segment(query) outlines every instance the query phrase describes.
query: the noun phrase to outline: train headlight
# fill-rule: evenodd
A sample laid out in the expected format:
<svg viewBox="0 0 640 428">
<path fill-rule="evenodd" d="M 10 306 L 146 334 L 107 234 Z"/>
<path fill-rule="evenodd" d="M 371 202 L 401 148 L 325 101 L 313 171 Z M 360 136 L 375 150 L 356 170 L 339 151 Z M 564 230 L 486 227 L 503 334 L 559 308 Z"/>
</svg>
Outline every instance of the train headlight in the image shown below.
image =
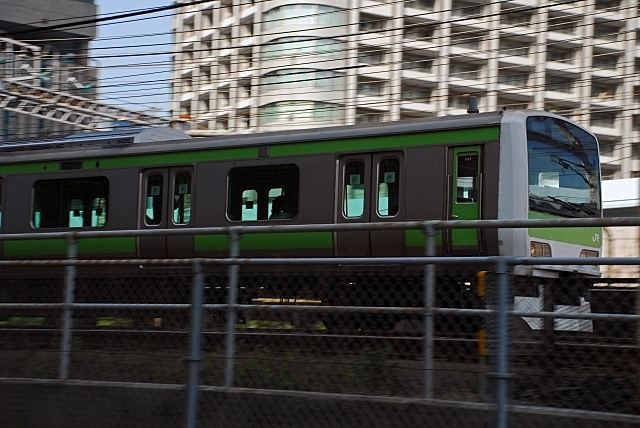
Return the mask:
<svg viewBox="0 0 640 428">
<path fill-rule="evenodd" d="M 532 241 L 531 244 L 531 256 L 534 257 L 551 257 L 551 248 L 549 244 L 547 243 L 543 243 Z"/>
<path fill-rule="evenodd" d="M 599 257 L 599 252 L 597 251 L 583 249 L 580 254 L 580 257 L 584 257 L 588 258 L 595 257 Z"/>
</svg>

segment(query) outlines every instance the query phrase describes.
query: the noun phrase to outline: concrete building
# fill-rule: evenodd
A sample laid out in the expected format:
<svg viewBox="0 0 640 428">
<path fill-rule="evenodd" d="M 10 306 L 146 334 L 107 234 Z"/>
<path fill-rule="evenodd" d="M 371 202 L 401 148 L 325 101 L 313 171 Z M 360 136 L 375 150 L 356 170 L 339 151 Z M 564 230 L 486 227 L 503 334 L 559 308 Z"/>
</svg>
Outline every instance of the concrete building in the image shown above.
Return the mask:
<svg viewBox="0 0 640 428">
<path fill-rule="evenodd" d="M 0 81 L 5 83 L 17 80 L 59 91 L 95 99 L 96 71 L 88 56 L 88 44 L 96 35 L 95 23 L 73 27 L 46 30 L 47 27 L 96 18 L 97 8 L 92 0 L 0 0 Z M 50 135 L 77 131 L 73 126 L 65 125 L 13 112 L 0 110 L 0 138 L 25 138 Z M 32 32 L 40 28 L 45 30 Z"/>
<path fill-rule="evenodd" d="M 488 2 L 481 0 L 218 0 L 180 9 L 174 20 L 175 39 L 172 108 L 174 119 L 185 119 L 191 126 L 193 135 L 209 135 L 387 121 L 465 113 L 468 95 L 478 95 L 481 111 L 497 110 L 502 107 L 544 109 L 562 114 L 590 127 L 600 138 L 605 178 L 628 178 L 640 175 L 640 49 L 638 0 L 587 0 L 571 2 L 540 0 L 519 0 Z"/>
</svg>

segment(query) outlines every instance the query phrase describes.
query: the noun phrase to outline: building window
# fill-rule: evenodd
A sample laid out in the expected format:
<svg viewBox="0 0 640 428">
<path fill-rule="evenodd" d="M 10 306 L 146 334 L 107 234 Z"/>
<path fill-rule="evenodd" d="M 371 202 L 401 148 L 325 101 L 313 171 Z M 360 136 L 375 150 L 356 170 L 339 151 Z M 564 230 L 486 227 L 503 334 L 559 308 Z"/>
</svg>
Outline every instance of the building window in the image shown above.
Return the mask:
<svg viewBox="0 0 640 428">
<path fill-rule="evenodd" d="M 531 44 L 526 42 L 507 40 L 500 40 L 499 49 L 501 56 L 521 56 L 526 57 L 529 55 L 529 51 Z"/>
<path fill-rule="evenodd" d="M 405 8 L 414 8 L 424 10 L 434 10 L 435 0 L 405 0 L 404 4 Z"/>
<path fill-rule="evenodd" d="M 477 15 L 481 15 L 483 11 L 483 6 L 479 4 L 463 1 L 454 0 L 452 3 L 452 8 L 451 12 L 452 16 L 457 17 L 468 17 L 473 18 Z"/>
<path fill-rule="evenodd" d="M 615 122 L 617 117 L 616 113 L 612 112 L 598 112 L 596 113 L 592 113 L 590 122 L 591 126 L 595 126 L 611 128 L 615 127 Z"/>
<path fill-rule="evenodd" d="M 231 221 L 248 221 L 286 219 L 294 218 L 298 212 L 299 178 L 299 168 L 293 164 L 261 166 L 235 168 L 229 172 L 229 181 L 227 215 Z"/>
<path fill-rule="evenodd" d="M 601 40 L 617 41 L 621 34 L 623 34 L 623 27 L 618 26 L 614 25 L 610 25 L 601 23 L 595 23 L 594 26 L 594 38 L 603 39 Z"/>
<path fill-rule="evenodd" d="M 87 177 L 83 178 L 36 181 L 33 190 L 33 211 L 32 224 L 35 229 L 58 228 L 93 228 L 102 227 L 106 224 L 107 216 L 107 203 L 109 196 L 109 180 L 105 177 Z"/>
<path fill-rule="evenodd" d="M 356 124 L 362 124 L 379 123 L 384 121 L 384 113 L 379 113 L 367 112 L 357 111 L 355 121 Z"/>
<path fill-rule="evenodd" d="M 573 93 L 575 84 L 573 80 L 561 77 L 555 76 L 547 76 L 546 81 L 546 89 L 550 91 L 560 92 L 569 94 Z"/>
<path fill-rule="evenodd" d="M 422 56 L 416 55 L 412 55 L 405 52 L 402 57 L 402 70 L 412 70 L 421 72 L 426 73 L 431 73 L 433 65 L 433 59 L 426 58 Z"/>
<path fill-rule="evenodd" d="M 421 103 L 429 103 L 432 93 L 432 89 L 407 86 L 402 86 L 401 99 L 404 101 L 409 101 Z"/>
<path fill-rule="evenodd" d="M 378 81 L 361 81 L 357 83 L 357 95 L 364 96 L 369 96 L 376 97 L 384 95 L 384 82 Z"/>
<path fill-rule="evenodd" d="M 529 73 L 525 71 L 509 70 L 499 72 L 498 77 L 498 83 L 507 85 L 516 86 L 527 86 L 528 81 L 529 77 Z"/>
<path fill-rule="evenodd" d="M 613 100 L 615 96 L 617 88 L 617 85 L 613 84 L 610 84 L 593 82 L 591 88 L 591 97 L 602 101 Z"/>
<path fill-rule="evenodd" d="M 329 70 L 299 69 L 287 69 L 283 70 L 278 70 L 268 73 L 261 77 L 260 82 L 260 92 L 264 93 L 275 90 L 299 88 L 307 87 L 320 88 L 328 90 L 340 90 L 342 87 L 342 80 L 343 74 Z"/>
<path fill-rule="evenodd" d="M 548 31 L 571 35 L 575 34 L 579 19 L 566 16 L 562 16 L 552 17 L 550 15 L 548 22 Z"/>
<path fill-rule="evenodd" d="M 386 52 L 383 50 L 371 50 L 365 49 L 363 50 L 359 50 L 358 55 L 358 63 L 363 64 L 375 66 L 376 65 L 381 65 L 385 62 Z"/>
<path fill-rule="evenodd" d="M 345 25 L 346 21 L 346 16 L 344 10 L 339 8 L 321 5 L 309 4 L 296 4 L 294 5 L 286 5 L 274 8 L 269 10 L 263 14 L 263 30 L 266 31 L 282 25 L 312 25 L 335 26 Z"/>
<path fill-rule="evenodd" d="M 463 32 L 463 33 L 451 33 L 450 44 L 453 46 L 473 50 L 480 50 L 482 45 L 482 35 L 478 33 Z"/>
<path fill-rule="evenodd" d="M 342 122 L 343 113 L 340 105 L 331 103 L 308 101 L 280 101 L 261 106 L 259 110 L 260 120 L 260 124 L 263 125 L 270 123 L 282 121 L 299 122 L 312 122 L 317 121 L 337 123 Z"/>
<path fill-rule="evenodd" d="M 455 78 L 467 80 L 478 80 L 480 72 L 480 67 L 476 65 L 472 64 L 460 63 L 452 63 L 450 66 L 450 77 Z"/>
<path fill-rule="evenodd" d="M 594 68 L 605 70 L 615 70 L 617 67 L 620 57 L 621 56 L 615 55 L 607 55 L 597 54 L 593 56 L 593 62 L 592 64 Z"/>
<path fill-rule="evenodd" d="M 262 51 L 262 58 L 264 61 L 287 57 L 318 55 L 327 56 L 333 58 L 342 58 L 345 44 L 337 40 L 324 38 L 302 37 L 283 37 L 275 40 L 265 45 Z"/>
<path fill-rule="evenodd" d="M 386 26 L 387 20 L 379 17 L 375 15 L 371 15 L 360 13 L 359 31 L 363 32 L 372 31 L 383 30 Z"/>
<path fill-rule="evenodd" d="M 564 63 L 569 64 L 573 64 L 576 57 L 577 50 L 569 49 L 547 49 L 547 61 Z"/>
</svg>

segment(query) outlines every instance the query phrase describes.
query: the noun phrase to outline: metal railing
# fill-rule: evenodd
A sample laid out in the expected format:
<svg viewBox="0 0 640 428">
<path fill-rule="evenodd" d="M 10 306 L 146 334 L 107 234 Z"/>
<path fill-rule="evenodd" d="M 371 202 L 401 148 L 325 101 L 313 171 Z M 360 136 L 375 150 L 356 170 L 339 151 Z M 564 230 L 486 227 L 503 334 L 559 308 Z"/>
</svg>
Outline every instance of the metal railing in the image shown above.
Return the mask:
<svg viewBox="0 0 640 428">
<path fill-rule="evenodd" d="M 510 425 L 510 414 L 523 410 L 510 401 L 510 387 L 513 377 L 510 366 L 511 355 L 510 320 L 523 318 L 592 320 L 599 320 L 640 323 L 639 314 L 573 313 L 552 311 L 515 311 L 511 308 L 513 294 L 510 288 L 512 267 L 519 265 L 592 265 L 595 260 L 584 258 L 459 257 L 436 257 L 436 236 L 439 229 L 560 227 L 575 226 L 640 226 L 640 219 L 531 220 L 511 221 L 441 221 L 371 224 L 292 226 L 241 226 L 226 228 L 204 228 L 183 230 L 143 231 L 99 231 L 2 235 L 3 240 L 26 239 L 67 239 L 67 255 L 65 260 L 1 260 L 0 268 L 30 267 L 30 269 L 64 267 L 64 301 L 60 303 L 0 302 L 0 310 L 62 310 L 58 382 L 68 382 L 74 339 L 74 311 L 154 310 L 189 311 L 188 345 L 184 415 L 185 427 L 197 426 L 199 396 L 205 389 L 199 382 L 202 362 L 203 312 L 226 311 L 222 391 L 234 391 L 237 357 L 238 313 L 379 314 L 421 318 L 423 323 L 422 336 L 422 391 L 420 400 L 431 404 L 440 402 L 434 390 L 436 327 L 436 317 L 441 316 L 490 318 L 494 320 L 490 343 L 494 371 L 486 374 L 495 383 L 494 404 L 475 406 L 493 414 L 492 425 L 502 428 Z M 418 306 L 398 306 L 375 304 L 370 305 L 322 304 L 273 304 L 239 303 L 241 269 L 278 266 L 292 268 L 298 266 L 424 266 L 422 282 L 422 304 Z M 321 258 L 241 258 L 240 237 L 249 233 L 316 231 L 366 230 L 404 230 L 418 228 L 425 232 L 425 257 Z M 77 269 L 91 267 L 191 267 L 191 301 L 180 303 L 103 303 L 75 302 Z M 115 260 L 79 260 L 77 256 L 78 240 L 92 237 L 177 235 L 180 234 L 228 234 L 230 243 L 229 258 L 206 258 L 153 260 L 143 259 Z M 437 266 L 474 267 L 479 265 L 487 267 L 495 274 L 492 300 L 483 308 L 437 306 L 436 297 L 438 285 Z M 207 268 L 226 268 L 226 302 L 206 303 L 205 298 Z M 639 258 L 598 258 L 599 265 L 640 265 Z M 618 415 L 617 422 L 640 423 L 640 416 Z M 553 409 L 546 408 L 539 414 L 553 414 Z M 389 301 L 393 301 L 390 291 Z"/>
</svg>

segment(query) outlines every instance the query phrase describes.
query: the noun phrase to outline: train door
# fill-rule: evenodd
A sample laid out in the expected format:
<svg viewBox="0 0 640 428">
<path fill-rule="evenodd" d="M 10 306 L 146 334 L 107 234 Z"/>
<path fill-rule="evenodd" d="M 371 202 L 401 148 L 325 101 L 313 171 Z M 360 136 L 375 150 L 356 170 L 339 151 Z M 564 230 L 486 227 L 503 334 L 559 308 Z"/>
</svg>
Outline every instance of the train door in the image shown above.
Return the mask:
<svg viewBox="0 0 640 428">
<path fill-rule="evenodd" d="M 452 191 L 450 195 L 450 219 L 457 220 L 477 220 L 481 218 L 482 194 L 482 176 L 480 168 L 481 163 L 481 146 L 467 146 L 465 147 L 455 147 L 451 149 L 452 153 Z M 479 231 L 475 229 L 452 229 L 449 233 L 450 250 L 453 255 L 479 255 Z"/>
<path fill-rule="evenodd" d="M 342 156 L 339 163 L 339 182 L 337 212 L 337 223 L 373 223 L 402 221 L 404 217 L 402 187 L 404 154 L 400 152 L 384 152 Z M 350 231 L 336 233 L 338 257 L 381 257 L 402 255 L 404 248 L 404 231 Z"/>
<path fill-rule="evenodd" d="M 192 212 L 193 204 L 192 192 L 194 176 L 194 168 L 190 166 L 182 167 L 158 168 L 145 170 L 142 175 L 141 192 L 141 204 L 139 224 L 141 230 L 176 229 L 193 226 Z M 140 257 L 147 258 L 174 258 L 193 257 L 194 251 L 193 236 L 154 236 L 154 237 L 139 237 L 139 249 Z"/>
</svg>

